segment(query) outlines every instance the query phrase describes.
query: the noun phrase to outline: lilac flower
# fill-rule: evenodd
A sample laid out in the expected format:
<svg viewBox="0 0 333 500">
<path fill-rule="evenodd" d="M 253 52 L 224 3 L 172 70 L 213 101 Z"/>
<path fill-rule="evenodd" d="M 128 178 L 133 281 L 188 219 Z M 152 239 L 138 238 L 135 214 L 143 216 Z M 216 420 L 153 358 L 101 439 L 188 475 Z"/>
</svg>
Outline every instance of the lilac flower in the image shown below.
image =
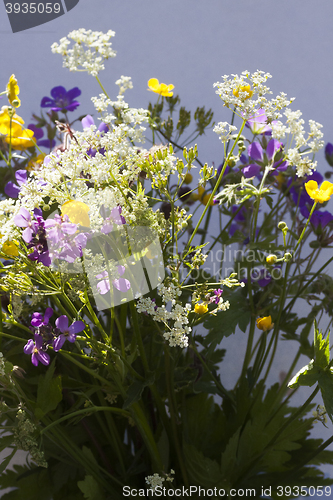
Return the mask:
<svg viewBox="0 0 333 500">
<path fill-rule="evenodd" d="M 41 108 L 51 108 L 51 110 L 56 112 L 60 111 L 64 112 L 69 111 L 73 111 L 81 104 L 74 99 L 80 95 L 81 95 L 81 90 L 77 87 L 73 88 L 67 92 L 63 86 L 59 86 L 52 88 L 51 93 L 52 98 L 48 97 L 43 97 L 41 104 Z"/>
<path fill-rule="evenodd" d="M 315 210 L 312 215 L 310 221 L 311 225 L 317 230 L 318 229 L 324 229 L 332 220 L 333 222 L 333 216 L 330 212 L 326 211 L 321 212 L 320 210 Z M 306 206 L 303 206 L 300 210 L 301 213 L 307 220 L 310 214 L 310 213 Z"/>
<path fill-rule="evenodd" d="M 37 141 L 37 145 L 40 147 L 45 147 L 51 149 L 55 147 L 56 143 L 57 142 L 53 139 L 41 139 L 44 135 L 42 128 L 38 127 L 37 126 L 33 124 L 29 124 L 27 128 L 33 131 L 34 133 L 34 137 Z"/>
<path fill-rule="evenodd" d="M 27 181 L 27 171 L 25 170 L 18 170 L 15 172 L 16 184 L 14 182 L 10 181 L 5 185 L 4 191 L 6 195 L 12 198 L 17 198 L 20 191 L 21 186 L 25 184 Z"/>
<path fill-rule="evenodd" d="M 108 272 L 104 271 L 95 277 L 102 280 L 97 285 L 97 289 L 102 296 L 110 291 L 110 282 L 108 276 Z M 130 281 L 124 278 L 120 277 L 112 281 L 113 286 L 119 291 L 124 293 L 128 291 L 131 287 Z M 123 275 L 125 271 L 125 267 L 121 265 L 117 268 L 119 276 Z"/>
<path fill-rule="evenodd" d="M 223 292 L 223 290 L 221 289 L 216 289 L 218 290 L 214 290 L 214 292 L 213 292 L 215 296 L 210 298 L 210 303 L 212 303 L 219 304 L 221 296 Z"/>
<path fill-rule="evenodd" d="M 267 117 L 264 109 L 258 109 L 253 116 L 248 119 L 246 123 L 246 127 L 250 128 L 253 134 L 256 134 L 271 135 L 272 128 L 271 127 L 267 122 Z M 276 120 L 271 123 L 276 123 Z"/>
<path fill-rule="evenodd" d="M 95 125 L 94 118 L 90 115 L 86 115 L 81 121 L 83 128 L 90 128 L 91 125 Z M 101 122 L 97 130 L 101 133 L 106 133 L 109 131 L 109 127 L 103 122 Z M 87 149 L 87 154 L 92 157 L 95 157 L 96 153 L 97 153 L 96 149 L 92 148 L 91 147 L 88 151 Z M 99 153 L 103 155 L 105 154 L 105 150 L 106 149 L 103 148 L 99 149 Z"/>
<path fill-rule="evenodd" d="M 112 209 L 109 217 L 106 218 L 102 228 L 101 227 L 101 232 L 105 234 L 106 234 L 110 233 L 113 229 L 113 223 L 117 225 L 122 225 L 126 223 L 125 218 L 121 215 L 122 209 L 123 208 L 119 206 Z"/>
<path fill-rule="evenodd" d="M 37 312 L 33 313 L 32 316 L 31 325 L 35 328 L 39 328 L 43 326 L 48 325 L 50 319 L 53 314 L 53 310 L 50 306 L 45 310 L 44 317 L 41 313 Z"/>
<path fill-rule="evenodd" d="M 264 154 L 263 149 L 260 143 L 256 142 L 252 142 L 248 147 L 248 150 L 247 150 L 249 157 L 253 159 L 255 161 L 262 162 L 264 158 Z"/>
<path fill-rule="evenodd" d="M 88 233 L 80 233 L 73 239 L 68 238 L 62 242 L 62 248 L 58 255 L 54 254 L 54 257 L 64 260 L 72 264 L 77 258 L 81 258 L 83 255 L 83 250 L 86 246 L 88 239 Z M 59 246 L 57 243 L 57 247 Z"/>
<path fill-rule="evenodd" d="M 34 366 L 38 366 L 39 361 L 40 362 L 45 365 L 48 365 L 50 362 L 50 357 L 47 353 L 43 351 L 43 338 L 39 334 L 35 333 L 34 336 L 34 340 L 30 339 L 24 347 L 24 354 L 31 354 L 31 361 Z"/>
<path fill-rule="evenodd" d="M 36 231 L 36 227 L 35 223 L 32 219 L 31 215 L 28 211 L 28 210 L 23 207 L 21 207 L 18 214 L 14 217 L 14 222 L 17 226 L 23 228 L 27 228 L 23 231 L 22 236 L 25 242 L 29 243 L 33 237 L 33 233 Z"/>
<path fill-rule="evenodd" d="M 49 219 L 45 221 L 45 227 L 47 231 L 47 236 L 51 241 L 54 244 L 58 245 L 61 240 L 67 235 L 72 235 L 76 233 L 77 229 L 77 225 L 73 223 L 69 222 L 69 219 L 67 215 L 61 216 L 60 217 L 57 213 L 53 219 Z"/>
<path fill-rule="evenodd" d="M 58 352 L 62 347 L 66 340 L 66 338 L 69 342 L 74 343 L 76 339 L 76 334 L 84 330 L 86 325 L 81 321 L 76 321 L 70 326 L 68 326 L 68 318 L 66 315 L 62 315 L 55 321 L 56 327 L 60 330 L 61 334 L 53 341 L 53 347 L 54 351 Z"/>
</svg>

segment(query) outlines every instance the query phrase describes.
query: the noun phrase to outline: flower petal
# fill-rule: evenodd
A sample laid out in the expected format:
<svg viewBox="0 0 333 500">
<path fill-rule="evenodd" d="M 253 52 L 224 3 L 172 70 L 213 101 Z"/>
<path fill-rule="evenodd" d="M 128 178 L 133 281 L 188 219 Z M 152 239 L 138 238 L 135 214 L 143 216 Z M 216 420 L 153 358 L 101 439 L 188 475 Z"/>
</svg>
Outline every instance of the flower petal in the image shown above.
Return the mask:
<svg viewBox="0 0 333 500">
<path fill-rule="evenodd" d="M 59 328 L 61 332 L 69 331 L 68 330 L 68 317 L 65 315 L 63 315 L 56 319 L 55 323 L 57 328 Z"/>
</svg>

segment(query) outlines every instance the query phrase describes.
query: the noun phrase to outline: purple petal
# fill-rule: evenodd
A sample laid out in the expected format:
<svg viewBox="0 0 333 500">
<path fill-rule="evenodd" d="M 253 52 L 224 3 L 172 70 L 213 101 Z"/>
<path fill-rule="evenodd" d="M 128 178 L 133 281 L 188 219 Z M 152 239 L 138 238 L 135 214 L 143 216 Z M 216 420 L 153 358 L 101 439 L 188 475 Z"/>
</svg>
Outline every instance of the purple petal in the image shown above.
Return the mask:
<svg viewBox="0 0 333 500">
<path fill-rule="evenodd" d="M 35 344 L 33 340 L 31 338 L 24 347 L 24 349 L 23 349 L 25 354 L 32 354 L 33 350 L 34 350 Z"/>
<path fill-rule="evenodd" d="M 65 234 L 72 235 L 76 233 L 77 229 L 77 225 L 73 223 L 67 222 L 65 222 L 61 224 L 61 231 Z"/>
<path fill-rule="evenodd" d="M 81 104 L 77 101 L 73 101 L 73 102 L 63 107 L 69 111 L 73 111 Z"/>
<path fill-rule="evenodd" d="M 103 272 L 97 275 L 96 276 L 97 280 L 98 279 L 106 278 L 108 275 L 107 271 L 103 271 Z"/>
<path fill-rule="evenodd" d="M 54 103 L 54 100 L 49 97 L 43 97 L 41 103 L 41 107 L 44 108 L 52 107 Z"/>
<path fill-rule="evenodd" d="M 9 181 L 5 186 L 4 191 L 6 195 L 12 198 L 17 198 L 21 188 L 11 181 Z"/>
<path fill-rule="evenodd" d="M 54 100 L 60 99 L 66 97 L 67 91 L 66 93 L 66 89 L 62 86 L 53 87 L 50 93 Z"/>
<path fill-rule="evenodd" d="M 55 352 L 59 351 L 62 347 L 66 340 L 66 336 L 64 334 L 60 334 L 53 342 L 53 348 Z"/>
<path fill-rule="evenodd" d="M 119 276 L 122 276 L 125 272 L 125 267 L 121 265 L 120 264 L 117 268 L 117 269 Z"/>
<path fill-rule="evenodd" d="M 105 223 L 101 229 L 101 232 L 104 234 L 109 234 L 113 229 L 113 225 L 110 223 Z"/>
<path fill-rule="evenodd" d="M 27 171 L 25 170 L 17 170 L 15 174 L 16 180 L 19 186 L 26 183 L 27 181 Z"/>
<path fill-rule="evenodd" d="M 97 288 L 100 294 L 103 295 L 109 292 L 110 290 L 110 284 L 109 280 L 102 280 L 101 282 L 97 284 Z"/>
<path fill-rule="evenodd" d="M 44 133 L 42 129 L 33 124 L 29 124 L 27 128 L 33 131 L 34 133 L 34 138 L 37 140 L 41 139 L 43 137 Z"/>
<path fill-rule="evenodd" d="M 111 210 L 111 217 L 114 222 L 119 225 L 126 223 L 124 218 L 121 214 L 122 209 L 120 208 L 122 207 L 116 207 Z"/>
<path fill-rule="evenodd" d="M 22 233 L 22 237 L 26 243 L 30 243 L 31 240 L 33 236 L 33 231 L 31 227 L 27 227 Z"/>
<path fill-rule="evenodd" d="M 45 147 L 51 149 L 55 147 L 56 143 L 56 141 L 55 140 L 45 139 L 43 140 L 39 140 L 37 143 L 37 145 L 41 147 Z"/>
<path fill-rule="evenodd" d="M 127 292 L 131 287 L 129 280 L 122 278 L 117 279 L 113 280 L 113 284 L 116 289 L 122 292 Z"/>
<path fill-rule="evenodd" d="M 259 165 L 255 164 L 250 164 L 242 169 L 242 172 L 245 178 L 248 178 L 256 176 L 259 174 L 261 168 Z"/>
<path fill-rule="evenodd" d="M 43 340 L 42 336 L 36 333 L 34 335 L 35 344 L 37 349 L 40 349 L 41 348 L 43 344 Z"/>
<path fill-rule="evenodd" d="M 19 227 L 27 227 L 31 221 L 31 216 L 27 209 L 26 209 L 23 207 L 22 206 L 19 212 L 14 218 L 14 223 Z"/>
<path fill-rule="evenodd" d="M 38 260 L 40 262 L 45 266 L 48 267 L 51 265 L 51 259 L 48 251 L 46 251 L 39 255 Z"/>
<path fill-rule="evenodd" d="M 67 336 L 67 340 L 72 343 L 74 343 L 76 339 L 76 334 L 73 332 L 72 332 Z"/>
<path fill-rule="evenodd" d="M 38 362 L 39 360 L 37 354 L 38 353 L 33 353 L 31 357 L 31 361 L 34 366 L 38 366 Z"/>
<path fill-rule="evenodd" d="M 104 122 L 101 122 L 98 128 L 98 132 L 99 131 L 102 133 L 107 133 L 109 130 L 108 124 L 107 126 Z"/>
<path fill-rule="evenodd" d="M 43 364 L 47 366 L 50 362 L 50 357 L 47 353 L 38 351 L 40 352 L 36 353 L 36 356 L 38 360 L 39 361 Z"/>
<path fill-rule="evenodd" d="M 73 100 L 81 95 L 81 91 L 78 87 L 74 87 L 68 91 L 66 96 L 69 101 L 73 101 Z"/>
<path fill-rule="evenodd" d="M 91 125 L 94 125 L 94 120 L 92 116 L 90 115 L 86 115 L 81 121 L 83 128 L 90 128 Z"/>
<path fill-rule="evenodd" d="M 272 139 L 268 142 L 266 150 L 267 157 L 269 161 L 273 158 L 276 152 L 281 148 L 282 144 L 281 142 L 276 139 Z"/>
<path fill-rule="evenodd" d="M 69 328 L 69 334 L 76 334 L 83 331 L 85 329 L 85 325 L 83 321 L 75 321 Z"/>
<path fill-rule="evenodd" d="M 260 161 L 260 163 L 263 159 L 263 150 L 259 142 L 254 142 L 248 146 L 248 155 L 255 161 Z"/>
<path fill-rule="evenodd" d="M 61 332 L 69 331 L 68 330 L 68 319 L 66 315 L 63 315 L 56 319 L 55 323 L 57 328 L 59 328 Z"/>
<path fill-rule="evenodd" d="M 31 325 L 36 328 L 39 328 L 43 323 L 43 317 L 41 313 L 36 313 L 38 312 L 34 313 L 33 313 L 31 321 Z"/>
<path fill-rule="evenodd" d="M 44 323 L 45 325 L 48 324 L 48 323 L 50 319 L 53 314 L 53 309 L 51 307 L 47 307 L 49 308 L 46 308 L 44 316 Z"/>
</svg>

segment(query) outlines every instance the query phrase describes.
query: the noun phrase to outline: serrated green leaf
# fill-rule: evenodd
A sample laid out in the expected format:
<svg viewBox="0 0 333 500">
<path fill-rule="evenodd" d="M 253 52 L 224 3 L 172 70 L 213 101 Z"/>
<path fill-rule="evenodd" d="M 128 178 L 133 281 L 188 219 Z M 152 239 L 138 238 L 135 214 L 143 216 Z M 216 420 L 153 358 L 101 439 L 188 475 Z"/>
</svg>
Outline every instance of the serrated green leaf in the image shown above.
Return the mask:
<svg viewBox="0 0 333 500">
<path fill-rule="evenodd" d="M 327 367 L 330 361 L 329 336 L 329 332 L 326 339 L 323 339 L 321 333 L 319 333 L 317 326 L 315 321 L 314 328 L 314 340 L 315 360 L 315 364 L 323 368 Z"/>
<path fill-rule="evenodd" d="M 35 415 L 37 418 L 41 418 L 49 412 L 54 410 L 62 399 L 62 389 L 61 376 L 53 377 L 55 368 L 55 359 L 46 372 L 46 374 L 39 377 L 37 397 L 37 405 L 35 411 Z"/>
<path fill-rule="evenodd" d="M 202 487 L 209 488 L 222 485 L 223 481 L 221 471 L 219 465 L 216 461 L 204 456 L 195 446 L 194 446 L 185 442 L 183 444 L 183 448 L 185 463 L 189 478 L 192 484 L 200 485 Z"/>
<path fill-rule="evenodd" d="M 292 378 L 288 384 L 288 388 L 294 389 L 300 386 L 308 386 L 310 387 L 316 383 L 321 375 L 322 371 L 322 368 L 314 364 L 314 360 L 311 360 L 309 364 L 300 369 L 296 375 Z"/>
<path fill-rule="evenodd" d="M 87 475 L 83 481 L 78 481 L 78 486 L 82 492 L 86 500 L 104 500 L 105 498 L 104 494 L 99 485 L 93 477 L 94 476 Z"/>
<path fill-rule="evenodd" d="M 319 379 L 319 384 L 325 408 L 332 422 L 333 422 L 333 375 L 332 371 L 326 371 L 322 373 Z"/>
</svg>

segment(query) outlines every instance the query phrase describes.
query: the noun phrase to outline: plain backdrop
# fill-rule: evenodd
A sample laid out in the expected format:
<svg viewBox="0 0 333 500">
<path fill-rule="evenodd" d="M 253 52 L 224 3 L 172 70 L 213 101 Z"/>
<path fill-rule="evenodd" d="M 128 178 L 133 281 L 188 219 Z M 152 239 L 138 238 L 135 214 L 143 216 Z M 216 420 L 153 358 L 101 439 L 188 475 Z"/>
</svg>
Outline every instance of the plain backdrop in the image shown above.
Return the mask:
<svg viewBox="0 0 333 500">
<path fill-rule="evenodd" d="M 28 125 L 31 121 L 32 112 L 38 112 L 41 98 L 49 95 L 52 87 L 62 85 L 67 89 L 78 86 L 82 91 L 78 113 L 93 113 L 90 97 L 100 93 L 100 89 L 95 79 L 85 73 L 71 73 L 62 66 L 62 57 L 51 53 L 50 45 L 74 29 L 83 28 L 101 31 L 114 30 L 116 34 L 112 41 L 118 57 L 105 62 L 106 69 L 99 76 L 111 96 L 116 98 L 118 88 L 114 83 L 121 75 L 132 76 L 134 88 L 126 93 L 125 98 L 132 107 L 147 107 L 149 100 L 154 101 L 156 97 L 147 91 L 147 79 L 154 77 L 167 84 L 172 83 L 185 106 L 193 111 L 198 106 L 214 109 L 214 121 L 227 121 L 230 116 L 215 93 L 213 83 L 222 79 L 220 75 L 259 70 L 271 73 L 273 77 L 268 83 L 274 94 L 284 91 L 291 97 L 297 97 L 291 109 L 301 109 L 304 120 L 313 119 L 323 124 L 324 140 L 333 142 L 333 4 L 332 0 L 162 0 L 81 0 L 77 6 L 62 17 L 36 28 L 12 34 L 4 5 L 0 3 L 0 32 L 1 64 L 0 89 L 4 90 L 10 76 L 13 72 L 18 79 L 22 104 L 19 113 Z M 211 131 L 198 141 L 200 158 L 205 162 L 219 164 L 222 158 L 222 147 L 216 134 Z M 316 433 L 327 439 L 332 434 L 332 423 L 327 430 L 317 423 Z M 288 355 L 282 348 L 280 362 L 276 375 L 289 364 Z M 327 165 L 322 152 L 318 156 L 318 171 L 326 171 Z M 232 376 L 234 360 L 222 370 L 225 377 Z M 307 397 L 305 391 L 298 396 L 301 405 Z M 325 467 L 326 475 L 333 476 L 332 467 Z M 235 348 L 235 341 L 229 340 L 230 347 Z"/>
</svg>

